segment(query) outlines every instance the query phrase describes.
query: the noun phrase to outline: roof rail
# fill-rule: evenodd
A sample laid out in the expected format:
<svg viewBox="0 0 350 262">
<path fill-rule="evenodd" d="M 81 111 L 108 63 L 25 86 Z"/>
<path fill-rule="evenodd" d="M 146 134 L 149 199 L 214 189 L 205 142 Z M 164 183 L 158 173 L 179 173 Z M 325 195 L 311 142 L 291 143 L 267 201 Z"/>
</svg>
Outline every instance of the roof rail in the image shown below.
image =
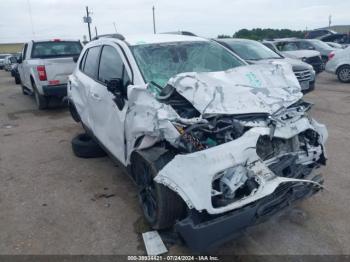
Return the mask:
<svg viewBox="0 0 350 262">
<path fill-rule="evenodd" d="M 99 35 L 95 36 L 92 40 L 96 40 L 102 38 L 114 38 L 124 41 L 125 39 L 125 38 L 122 34 L 116 33 L 112 34 L 107 34 Z"/>
<path fill-rule="evenodd" d="M 197 35 L 191 32 L 187 31 L 176 31 L 172 32 L 164 32 L 160 34 L 171 34 L 182 35 L 193 36 L 197 36 Z"/>
</svg>

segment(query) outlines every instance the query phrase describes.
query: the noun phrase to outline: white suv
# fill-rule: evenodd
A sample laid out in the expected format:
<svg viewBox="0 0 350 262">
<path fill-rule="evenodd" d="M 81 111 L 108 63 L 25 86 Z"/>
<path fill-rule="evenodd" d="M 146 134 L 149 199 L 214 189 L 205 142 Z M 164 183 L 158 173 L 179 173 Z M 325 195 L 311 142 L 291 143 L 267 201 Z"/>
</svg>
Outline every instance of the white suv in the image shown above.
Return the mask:
<svg viewBox="0 0 350 262">
<path fill-rule="evenodd" d="M 87 44 L 84 48 L 73 73 L 69 78 L 68 91 L 71 112 L 74 119 L 81 122 L 89 135 L 114 159 L 125 167 L 138 186 L 140 201 L 145 217 L 154 229 L 174 227 L 191 249 L 202 250 L 216 244 L 249 226 L 259 222 L 295 201 L 310 196 L 322 187 L 323 178 L 312 171 L 326 163 L 324 144 L 327 138 L 327 129 L 307 115 L 311 105 L 303 100 L 297 79 L 288 65 L 248 65 L 227 49 L 215 42 L 197 37 L 163 34 L 125 37 L 119 35 L 97 39 Z"/>
</svg>

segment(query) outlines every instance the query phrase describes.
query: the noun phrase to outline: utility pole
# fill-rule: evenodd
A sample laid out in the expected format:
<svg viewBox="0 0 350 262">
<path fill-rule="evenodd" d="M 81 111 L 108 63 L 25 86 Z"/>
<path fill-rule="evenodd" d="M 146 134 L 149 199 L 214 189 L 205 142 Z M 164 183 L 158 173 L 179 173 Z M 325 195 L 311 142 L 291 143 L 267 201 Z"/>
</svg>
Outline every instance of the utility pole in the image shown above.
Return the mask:
<svg viewBox="0 0 350 262">
<path fill-rule="evenodd" d="M 153 13 L 153 26 L 154 34 L 156 34 L 156 30 L 155 19 L 155 8 L 153 5 L 152 9 Z"/>
<path fill-rule="evenodd" d="M 329 29 L 331 27 L 332 19 L 332 15 L 330 13 L 329 18 L 329 27 L 328 25 Z"/>
<path fill-rule="evenodd" d="M 87 23 L 88 25 L 89 39 L 91 42 L 91 34 L 90 23 L 92 23 L 92 18 L 90 17 L 90 13 L 88 9 L 88 6 L 86 6 L 86 16 L 84 17 L 83 18 L 84 23 Z"/>
<path fill-rule="evenodd" d="M 97 37 L 98 36 L 97 27 L 95 25 L 95 36 Z"/>
<path fill-rule="evenodd" d="M 116 34 L 117 32 L 116 23 L 114 21 L 113 24 Z"/>
</svg>

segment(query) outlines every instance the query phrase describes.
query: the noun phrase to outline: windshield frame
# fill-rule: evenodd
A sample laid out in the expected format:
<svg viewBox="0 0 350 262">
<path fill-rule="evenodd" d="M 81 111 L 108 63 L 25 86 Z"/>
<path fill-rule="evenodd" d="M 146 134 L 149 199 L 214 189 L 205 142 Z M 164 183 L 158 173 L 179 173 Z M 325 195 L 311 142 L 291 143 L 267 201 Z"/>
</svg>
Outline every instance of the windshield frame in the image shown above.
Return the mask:
<svg viewBox="0 0 350 262">
<path fill-rule="evenodd" d="M 248 65 L 248 63 L 236 54 L 226 47 L 220 44 L 213 40 L 206 41 L 204 40 L 199 40 L 197 41 L 180 41 L 162 42 L 150 44 L 129 45 L 129 49 L 135 63 L 144 83 L 146 84 L 150 84 L 155 83 L 153 80 L 149 81 L 147 81 L 145 76 L 143 70 L 142 70 L 138 60 L 135 55 L 134 50 L 135 47 L 145 45 L 153 45 L 171 44 L 192 43 L 197 43 L 195 42 L 204 43 L 209 43 L 214 44 L 218 46 L 223 49 L 235 59 L 239 61 L 242 64 L 238 66 L 244 66 Z M 160 85 L 157 82 L 156 85 L 159 88 Z M 169 78 L 169 79 L 176 75 L 178 74 L 176 74 L 170 77 Z M 165 86 L 161 87 L 164 88 L 164 87 Z"/>
</svg>

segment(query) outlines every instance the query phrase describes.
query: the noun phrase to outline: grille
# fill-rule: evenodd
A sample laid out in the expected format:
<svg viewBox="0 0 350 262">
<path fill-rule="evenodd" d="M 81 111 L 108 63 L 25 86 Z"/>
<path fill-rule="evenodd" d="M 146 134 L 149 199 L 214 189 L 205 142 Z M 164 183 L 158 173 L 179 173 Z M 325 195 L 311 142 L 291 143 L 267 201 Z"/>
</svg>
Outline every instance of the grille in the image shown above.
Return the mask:
<svg viewBox="0 0 350 262">
<path fill-rule="evenodd" d="M 310 81 L 311 79 L 311 71 L 309 70 L 304 70 L 302 71 L 296 71 L 294 72 L 296 77 L 297 78 L 299 82 L 306 81 Z"/>
</svg>

